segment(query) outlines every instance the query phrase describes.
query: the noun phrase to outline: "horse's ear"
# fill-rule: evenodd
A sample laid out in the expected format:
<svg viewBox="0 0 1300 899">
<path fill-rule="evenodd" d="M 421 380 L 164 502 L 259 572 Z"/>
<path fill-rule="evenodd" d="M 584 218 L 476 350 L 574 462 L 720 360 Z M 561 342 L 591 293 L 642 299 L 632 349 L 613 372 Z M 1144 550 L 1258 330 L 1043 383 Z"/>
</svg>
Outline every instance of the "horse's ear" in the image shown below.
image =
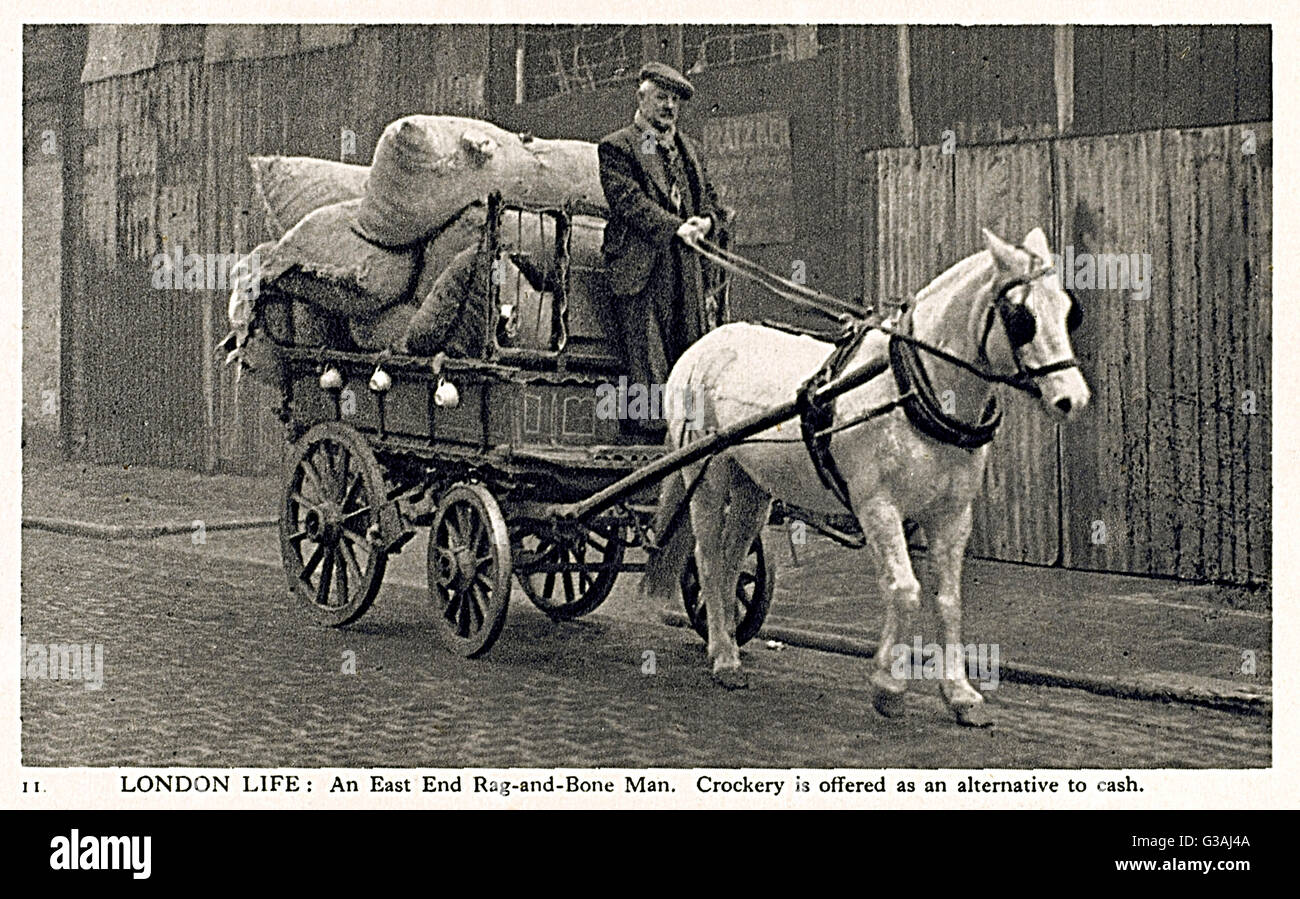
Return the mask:
<svg viewBox="0 0 1300 899">
<path fill-rule="evenodd" d="M 1036 227 L 1025 236 L 1023 241 L 1023 245 L 1043 260 L 1049 260 L 1051 255 L 1050 249 L 1047 243 L 1046 237 L 1041 227 Z"/>
<path fill-rule="evenodd" d="M 1017 259 L 1015 247 L 1003 240 L 988 229 L 982 229 L 986 245 L 999 269 L 1005 271 L 1016 270 L 1020 264 Z"/>
</svg>

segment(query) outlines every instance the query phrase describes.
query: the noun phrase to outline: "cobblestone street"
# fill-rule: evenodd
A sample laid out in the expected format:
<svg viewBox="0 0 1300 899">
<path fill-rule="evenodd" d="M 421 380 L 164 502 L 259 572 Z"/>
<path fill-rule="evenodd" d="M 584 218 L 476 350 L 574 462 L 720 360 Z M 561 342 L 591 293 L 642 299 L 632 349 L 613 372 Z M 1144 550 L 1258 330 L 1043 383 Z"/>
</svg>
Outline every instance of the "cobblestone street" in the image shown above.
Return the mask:
<svg viewBox="0 0 1300 899">
<path fill-rule="evenodd" d="M 22 687 L 23 760 L 26 765 L 240 766 L 1017 767 L 1256 767 L 1270 764 L 1270 717 L 1241 715 L 1185 705 L 1114 699 L 1075 690 L 1002 684 L 989 695 L 1000 721 L 992 731 L 970 731 L 954 726 L 931 682 L 913 684 L 906 718 L 886 721 L 873 712 L 866 689 L 868 660 L 792 647 L 776 652 L 755 641 L 742 651 L 753 689 L 726 694 L 708 680 L 702 644 L 693 633 L 659 624 L 660 609 L 638 609 L 631 597 L 636 576 L 627 575 L 608 607 L 579 622 L 555 625 L 530 607 L 517 587 L 506 631 L 486 658 L 454 658 L 436 645 L 425 597 L 400 574 L 389 578 L 373 611 L 342 631 L 312 628 L 287 600 L 279 567 L 246 555 L 188 546 L 188 536 L 156 541 L 99 541 L 28 530 L 23 534 L 23 635 L 29 641 L 98 643 L 104 646 L 104 685 L 97 691 L 69 681 L 25 680 Z M 258 529 L 243 539 L 274 546 L 274 531 Z M 798 595 L 802 584 L 783 570 L 783 588 Z M 355 653 L 355 674 L 342 673 L 350 653 Z"/>
</svg>

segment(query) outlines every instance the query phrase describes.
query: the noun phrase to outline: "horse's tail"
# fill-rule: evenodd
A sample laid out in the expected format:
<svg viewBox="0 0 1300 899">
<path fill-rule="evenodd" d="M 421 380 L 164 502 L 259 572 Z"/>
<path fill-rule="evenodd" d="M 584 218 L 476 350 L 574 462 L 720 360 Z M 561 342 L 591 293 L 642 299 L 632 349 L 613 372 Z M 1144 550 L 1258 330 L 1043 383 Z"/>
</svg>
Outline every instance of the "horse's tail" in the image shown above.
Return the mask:
<svg viewBox="0 0 1300 899">
<path fill-rule="evenodd" d="M 676 597 L 679 586 L 679 579 L 689 554 L 694 551 L 695 541 L 689 508 L 682 508 L 688 500 L 686 484 L 681 473 L 677 471 L 663 481 L 654 522 L 654 538 L 658 546 L 650 549 L 641 582 L 641 594 L 648 599 L 667 602 Z"/>
</svg>

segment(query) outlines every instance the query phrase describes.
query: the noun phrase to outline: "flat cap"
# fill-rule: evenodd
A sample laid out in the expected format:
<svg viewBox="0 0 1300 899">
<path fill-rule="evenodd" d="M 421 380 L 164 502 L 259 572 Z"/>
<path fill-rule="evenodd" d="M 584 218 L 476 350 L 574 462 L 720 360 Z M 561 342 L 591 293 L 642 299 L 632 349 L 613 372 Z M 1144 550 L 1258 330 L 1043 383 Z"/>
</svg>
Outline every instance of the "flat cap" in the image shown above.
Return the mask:
<svg viewBox="0 0 1300 899">
<path fill-rule="evenodd" d="M 672 67 L 664 63 L 655 61 L 647 63 L 640 69 L 640 79 L 649 80 L 664 88 L 677 94 L 684 100 L 690 100 L 694 92 L 693 86 L 682 74 Z"/>
</svg>

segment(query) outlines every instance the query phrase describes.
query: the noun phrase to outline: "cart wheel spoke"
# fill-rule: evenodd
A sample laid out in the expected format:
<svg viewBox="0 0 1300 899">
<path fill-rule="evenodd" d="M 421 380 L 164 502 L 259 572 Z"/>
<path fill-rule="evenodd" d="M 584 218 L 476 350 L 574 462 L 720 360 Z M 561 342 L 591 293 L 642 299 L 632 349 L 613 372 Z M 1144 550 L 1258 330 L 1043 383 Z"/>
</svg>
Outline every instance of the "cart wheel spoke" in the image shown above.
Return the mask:
<svg viewBox="0 0 1300 899">
<path fill-rule="evenodd" d="M 325 499 L 326 494 L 321 474 L 309 458 L 301 461 L 302 481 L 302 486 L 306 486 L 310 480 L 316 499 L 307 501 L 307 505 L 314 505 Z"/>
<path fill-rule="evenodd" d="M 442 495 L 430 533 L 428 557 L 428 577 L 431 598 L 441 610 L 437 632 L 441 642 L 459 654 L 472 657 L 487 651 L 503 627 L 508 600 L 511 571 L 511 550 L 510 535 L 499 507 L 487 488 L 477 483 L 462 483 L 451 487 Z"/>
<path fill-rule="evenodd" d="M 316 603 L 321 606 L 329 606 L 328 600 L 330 592 L 330 585 L 335 557 L 335 550 L 331 547 L 325 553 L 316 595 Z"/>
<path fill-rule="evenodd" d="M 320 478 L 320 484 L 322 491 L 322 500 L 326 500 L 333 495 L 335 487 L 332 458 L 327 445 L 323 444 L 316 448 L 313 465 Z"/>
<path fill-rule="evenodd" d="M 338 584 L 339 592 L 339 598 L 345 603 L 349 600 L 349 587 L 346 561 L 340 558 L 342 544 L 338 544 L 335 548 L 333 553 L 335 573 Z"/>
<path fill-rule="evenodd" d="M 451 632 L 459 636 L 463 636 L 465 632 L 464 619 L 464 608 L 460 597 L 454 594 L 453 595 L 452 603 L 447 612 L 447 617 L 450 624 Z"/>
<path fill-rule="evenodd" d="M 318 544 L 315 550 L 304 564 L 299 575 L 300 579 L 304 581 L 309 581 L 313 573 L 323 557 L 325 550 L 324 544 Z"/>
<path fill-rule="evenodd" d="M 378 592 L 386 568 L 387 555 L 371 546 L 363 534 L 379 522 L 372 497 L 382 496 L 386 488 L 382 469 L 364 438 L 354 428 L 340 422 L 325 422 L 310 429 L 297 444 L 283 493 L 280 528 L 282 556 L 292 595 L 317 623 L 336 627 L 356 619 L 368 609 Z"/>
<path fill-rule="evenodd" d="M 364 483 L 362 476 L 358 472 L 354 477 L 349 486 L 339 507 L 345 511 L 357 500 L 357 496 L 361 493 Z M 368 511 L 368 507 L 363 508 L 352 512 L 345 516 L 345 520 Z"/>
<path fill-rule="evenodd" d="M 344 539 L 348 540 L 357 546 L 368 549 L 369 542 L 365 535 L 346 527 L 341 527 L 340 532 L 340 536 Z"/>
<path fill-rule="evenodd" d="M 345 449 L 332 444 L 330 448 L 331 456 L 331 467 L 334 478 L 335 493 L 333 497 L 334 501 L 341 504 L 346 491 L 348 481 L 347 477 L 348 455 Z"/>
<path fill-rule="evenodd" d="M 361 473 L 352 471 L 351 456 L 345 449 L 341 454 L 341 459 L 339 479 L 341 490 L 339 501 L 340 508 L 346 508 L 348 496 L 354 488 L 361 485 Z"/>
<path fill-rule="evenodd" d="M 342 538 L 339 542 L 340 547 L 346 547 L 349 555 L 358 569 L 364 569 L 370 562 L 370 548 L 365 540 L 360 538 L 353 533 L 345 530 L 341 533 Z"/>
<path fill-rule="evenodd" d="M 358 581 L 364 578 L 364 572 L 362 566 L 357 562 L 356 554 L 351 545 L 348 541 L 340 541 L 339 546 L 340 551 L 344 558 L 345 562 L 350 565 Z"/>
<path fill-rule="evenodd" d="M 468 590 L 470 598 L 470 612 L 471 626 L 475 631 L 481 628 L 485 619 L 485 611 L 487 604 L 484 594 L 480 594 L 479 589 L 476 585 L 471 585 Z"/>
</svg>

